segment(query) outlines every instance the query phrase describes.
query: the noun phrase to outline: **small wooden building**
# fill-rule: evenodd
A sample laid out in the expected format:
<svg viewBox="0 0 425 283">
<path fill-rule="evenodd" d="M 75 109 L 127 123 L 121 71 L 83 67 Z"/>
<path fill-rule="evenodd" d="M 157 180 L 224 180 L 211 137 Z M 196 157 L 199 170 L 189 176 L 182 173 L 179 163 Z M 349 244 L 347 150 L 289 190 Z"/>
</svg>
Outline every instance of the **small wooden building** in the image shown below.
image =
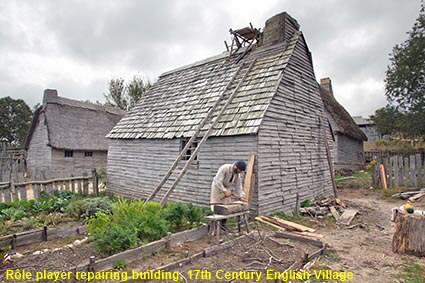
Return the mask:
<svg viewBox="0 0 425 283">
<path fill-rule="evenodd" d="M 108 178 L 107 189 L 114 194 L 134 198 L 147 198 L 164 176 L 188 140 L 216 102 L 221 101 L 202 130 L 197 141 L 202 137 L 218 118 L 211 135 L 201 147 L 195 159 L 170 197 L 170 201 L 181 201 L 208 206 L 212 179 L 221 165 L 242 159 L 247 160 L 252 152 L 256 157 L 254 169 L 255 178 L 251 207 L 256 213 L 264 215 L 279 211 L 293 210 L 298 202 L 316 197 L 332 194 L 332 186 L 325 145 L 325 131 L 329 131 L 323 104 L 313 69 L 311 55 L 297 21 L 286 13 L 281 13 L 268 20 L 257 44 L 232 54 L 226 53 L 162 74 L 146 95 L 112 130 L 108 135 L 110 139 L 108 155 Z M 187 152 L 178 166 L 180 168 L 191 155 L 197 142 Z M 166 184 L 154 200 L 159 200 L 168 188 Z M 222 109 L 224 114 L 218 116 Z"/>
<path fill-rule="evenodd" d="M 43 104 L 35 112 L 25 144 L 25 148 L 27 152 L 27 165 L 30 178 L 40 178 L 67 177 L 71 175 L 80 175 L 85 172 L 89 173 L 94 168 L 106 167 L 108 140 L 105 136 L 112 129 L 125 113 L 121 110 L 109 107 L 59 97 L 56 90 L 48 89 L 44 91 Z"/>
<path fill-rule="evenodd" d="M 333 142 L 329 143 L 331 144 L 332 160 L 334 164 L 334 169 L 349 169 L 356 170 L 363 167 L 365 162 L 363 141 L 367 141 L 367 137 L 361 129 L 357 125 L 350 115 L 341 104 L 338 103 L 334 96 L 330 78 L 325 78 L 320 80 L 320 94 L 322 98 L 333 135 Z"/>
</svg>

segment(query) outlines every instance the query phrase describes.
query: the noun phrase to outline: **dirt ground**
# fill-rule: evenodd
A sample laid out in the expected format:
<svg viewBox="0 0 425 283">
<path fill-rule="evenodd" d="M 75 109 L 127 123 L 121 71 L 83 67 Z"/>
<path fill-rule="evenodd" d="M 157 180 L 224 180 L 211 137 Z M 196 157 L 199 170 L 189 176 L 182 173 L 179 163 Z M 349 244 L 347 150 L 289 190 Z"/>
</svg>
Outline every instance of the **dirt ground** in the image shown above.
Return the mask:
<svg viewBox="0 0 425 283">
<path fill-rule="evenodd" d="M 354 273 L 354 278 L 348 281 L 353 283 L 374 282 L 379 283 L 406 282 L 398 276 L 403 270 L 403 262 L 407 260 L 412 260 L 416 262 L 421 266 L 425 266 L 425 258 L 421 258 L 410 256 L 401 256 L 392 252 L 391 243 L 394 230 L 394 223 L 390 221 L 392 208 L 398 207 L 406 202 L 404 201 L 381 196 L 382 194 L 374 192 L 369 189 L 344 189 L 339 191 L 339 196 L 347 205 L 360 211 L 360 214 L 356 216 L 351 224 L 361 224 L 351 229 L 333 224 L 329 224 L 324 227 L 317 225 L 317 232 L 326 236 L 323 239 L 329 246 L 327 254 L 319 259 L 313 267 L 314 269 L 329 268 L 335 271 L 350 271 Z M 415 205 L 419 208 L 424 208 L 424 201 Z M 327 281 L 310 281 L 313 282 L 340 282 L 329 280 Z M 411 281 L 416 283 L 425 282 L 425 277 L 423 281 Z"/>
<path fill-rule="evenodd" d="M 339 189 L 339 196 L 349 207 L 358 209 L 360 213 L 356 216 L 352 222 L 353 227 L 338 225 L 329 217 L 320 221 L 316 219 L 305 217 L 301 222 L 318 230 L 316 232 L 324 235 L 323 241 L 328 245 L 327 253 L 310 263 L 308 271 L 329 269 L 335 272 L 350 272 L 354 273 L 354 278 L 345 282 L 362 283 L 366 282 L 387 283 L 399 283 L 403 282 L 416 283 L 421 283 L 425 281 L 411 281 L 400 278 L 406 260 L 410 260 L 425 268 L 425 258 L 420 258 L 409 256 L 401 256 L 393 253 L 391 247 L 394 225 L 390 220 L 392 208 L 401 206 L 406 201 L 384 197 L 381 193 L 370 189 L 352 188 Z M 3 266 L 0 271 L 0 282 L 12 282 L 4 279 L 4 273 L 6 269 L 45 269 L 56 270 L 61 267 L 69 267 L 79 262 L 95 252 L 87 243 L 74 249 L 69 249 L 37 255 L 32 255 L 18 260 L 7 266 Z M 122 271 L 147 271 L 195 254 L 210 246 L 205 238 L 198 241 L 185 244 L 167 251 L 162 251 L 139 261 L 128 264 Z M 264 265 L 263 259 L 256 263 L 252 260 L 245 261 L 237 251 L 242 249 L 234 249 L 223 250 L 220 255 L 202 259 L 178 270 L 185 274 L 194 269 L 214 271 L 220 269 L 226 269 L 231 271 L 250 267 L 245 266 L 252 263 L 252 270 L 261 268 L 260 265 Z M 283 259 L 282 264 L 274 266 L 275 262 L 271 262 L 270 269 L 283 271 L 297 257 L 301 258 L 304 251 L 298 253 L 280 254 L 276 256 Z M 63 246 L 76 240 L 73 238 L 41 246 L 20 248 L 19 252 L 27 253 L 47 247 L 51 248 Z M 291 280 L 283 282 L 342 282 L 337 280 L 310 279 L 302 281 Z M 261 233 L 272 232 L 272 229 L 265 225 L 259 225 Z M 271 251 L 278 253 L 279 247 L 269 243 Z M 227 240 L 235 239 L 236 234 L 228 234 L 223 236 Z M 425 209 L 425 201 L 415 204 L 417 208 Z M 248 256 L 259 258 L 261 252 L 255 251 Z M 254 280 L 229 280 L 226 282 L 254 282 Z M 203 282 L 217 282 L 213 279 L 202 279 Z M 198 282 L 185 277 L 188 282 Z M 152 282 L 160 282 L 156 280 Z"/>
</svg>

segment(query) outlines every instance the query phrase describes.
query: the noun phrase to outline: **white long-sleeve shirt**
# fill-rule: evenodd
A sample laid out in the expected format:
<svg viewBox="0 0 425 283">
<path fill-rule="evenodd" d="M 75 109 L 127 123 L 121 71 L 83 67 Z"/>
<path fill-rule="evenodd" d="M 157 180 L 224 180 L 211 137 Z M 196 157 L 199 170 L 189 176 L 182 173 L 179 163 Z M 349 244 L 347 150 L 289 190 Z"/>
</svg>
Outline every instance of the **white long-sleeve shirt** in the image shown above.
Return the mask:
<svg viewBox="0 0 425 283">
<path fill-rule="evenodd" d="M 245 197 L 245 193 L 242 187 L 242 180 L 241 173 L 237 173 L 233 171 L 233 164 L 224 164 L 219 168 L 217 173 L 213 180 L 212 184 L 211 201 L 212 203 L 217 202 L 222 202 L 221 198 L 222 198 L 224 192 L 231 191 L 231 185 L 235 185 L 235 193 L 241 197 Z"/>
</svg>

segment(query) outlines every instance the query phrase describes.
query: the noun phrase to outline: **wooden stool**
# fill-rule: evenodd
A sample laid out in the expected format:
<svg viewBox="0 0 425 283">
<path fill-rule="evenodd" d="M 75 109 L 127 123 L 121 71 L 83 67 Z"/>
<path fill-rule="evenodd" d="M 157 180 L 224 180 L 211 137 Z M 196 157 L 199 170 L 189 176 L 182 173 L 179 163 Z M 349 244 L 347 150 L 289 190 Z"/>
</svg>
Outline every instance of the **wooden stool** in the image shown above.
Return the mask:
<svg viewBox="0 0 425 283">
<path fill-rule="evenodd" d="M 249 211 L 243 211 L 235 213 L 226 215 L 212 214 L 214 215 L 205 216 L 205 218 L 209 221 L 208 242 L 211 242 L 211 239 L 214 232 L 215 232 L 216 240 L 216 244 L 218 244 L 220 240 L 220 235 L 221 225 L 220 221 L 224 219 L 232 218 L 233 217 L 237 217 L 238 230 L 239 234 L 241 231 L 241 223 L 244 222 L 246 227 L 247 233 L 249 233 L 248 217 L 250 213 Z"/>
</svg>

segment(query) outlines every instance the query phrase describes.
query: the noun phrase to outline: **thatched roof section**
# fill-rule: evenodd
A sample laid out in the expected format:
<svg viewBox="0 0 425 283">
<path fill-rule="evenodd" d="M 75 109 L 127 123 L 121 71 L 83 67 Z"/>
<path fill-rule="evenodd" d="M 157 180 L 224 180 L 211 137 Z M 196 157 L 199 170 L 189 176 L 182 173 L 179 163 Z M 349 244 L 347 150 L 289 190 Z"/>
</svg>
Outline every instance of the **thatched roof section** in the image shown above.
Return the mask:
<svg viewBox="0 0 425 283">
<path fill-rule="evenodd" d="M 48 144 L 53 147 L 59 149 L 101 151 L 107 150 L 108 146 L 108 140 L 105 136 L 118 122 L 126 112 L 118 109 L 69 99 L 52 95 L 45 95 L 43 105 L 36 110 L 28 136 L 25 144 L 25 148 L 29 148 L 29 143 L 38 121 L 40 115 L 44 114 L 48 133 Z"/>
<path fill-rule="evenodd" d="M 109 138 L 122 138 L 126 139 L 141 138 L 163 138 L 167 139 L 192 136 L 196 128 L 205 116 L 210 108 L 217 100 L 241 64 L 236 62 L 241 53 L 235 54 L 231 57 L 227 53 L 161 75 L 158 81 L 152 86 L 147 94 L 113 129 L 108 135 Z M 235 97 L 222 116 L 213 131 L 211 136 L 225 136 L 257 133 L 265 112 L 274 94 L 281 75 L 293 53 L 296 43 L 304 39 L 300 32 L 295 32 L 287 43 L 279 43 L 267 48 L 260 48 L 250 53 L 244 59 L 246 66 L 256 58 L 255 63 L 237 92 Z M 244 68 L 233 83 L 228 95 L 236 86 L 246 69 Z M 207 124 L 203 130 L 207 129 L 211 124 Z"/>
<path fill-rule="evenodd" d="M 349 113 L 345 109 L 343 106 L 339 104 L 331 93 L 323 87 L 319 85 L 319 90 L 326 109 L 331 116 L 339 127 L 338 132 L 345 135 L 352 137 L 356 139 L 366 141 L 367 137 L 361 129 L 357 125 Z"/>
</svg>

